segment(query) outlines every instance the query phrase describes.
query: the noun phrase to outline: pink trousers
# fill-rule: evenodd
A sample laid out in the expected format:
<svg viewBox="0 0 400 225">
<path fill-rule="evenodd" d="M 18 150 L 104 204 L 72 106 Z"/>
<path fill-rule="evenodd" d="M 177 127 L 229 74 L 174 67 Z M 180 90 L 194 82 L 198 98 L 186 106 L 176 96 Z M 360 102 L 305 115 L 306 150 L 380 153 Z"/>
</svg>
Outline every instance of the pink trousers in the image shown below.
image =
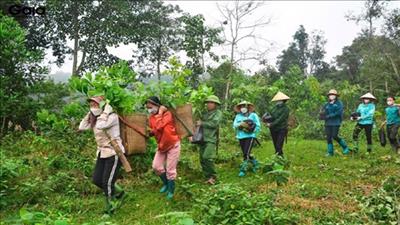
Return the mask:
<svg viewBox="0 0 400 225">
<path fill-rule="evenodd" d="M 152 165 L 153 170 L 155 171 L 157 175 L 161 175 L 161 174 L 166 172 L 167 178 L 169 180 L 175 180 L 177 175 L 177 170 L 176 168 L 179 160 L 180 154 L 180 142 L 177 143 L 177 144 L 168 151 L 167 152 L 163 152 L 157 151 L 154 158 Z"/>
</svg>

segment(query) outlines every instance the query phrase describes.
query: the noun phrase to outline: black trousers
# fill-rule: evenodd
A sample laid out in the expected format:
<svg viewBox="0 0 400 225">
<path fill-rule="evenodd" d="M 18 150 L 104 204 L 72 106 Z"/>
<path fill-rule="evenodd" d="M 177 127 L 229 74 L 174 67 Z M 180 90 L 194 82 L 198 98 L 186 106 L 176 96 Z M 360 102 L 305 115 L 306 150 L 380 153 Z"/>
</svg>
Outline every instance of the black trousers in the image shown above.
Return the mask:
<svg viewBox="0 0 400 225">
<path fill-rule="evenodd" d="M 327 142 L 328 144 L 332 144 L 333 143 L 333 139 L 340 143 L 341 139 L 338 135 L 340 127 L 341 126 L 325 126 L 325 130 Z"/>
<path fill-rule="evenodd" d="M 95 169 L 93 175 L 93 183 L 97 186 L 103 190 L 106 197 L 111 197 L 114 195 L 115 191 L 115 185 L 114 187 L 121 165 L 121 163 L 117 155 L 106 158 L 102 158 L 98 157 L 96 162 Z"/>
<path fill-rule="evenodd" d="M 242 138 L 244 139 L 239 139 L 240 146 L 242 150 L 243 155 L 243 159 L 245 160 L 254 159 L 253 155 L 252 157 L 251 155 L 251 151 L 254 144 L 254 138 Z"/>
<path fill-rule="evenodd" d="M 287 129 L 282 129 L 276 130 L 270 129 L 271 134 L 276 154 L 282 156 L 283 154 L 283 149 L 284 141 L 288 131 Z"/>
<path fill-rule="evenodd" d="M 400 140 L 399 135 L 400 125 L 397 125 L 393 124 L 391 125 L 387 125 L 387 130 L 388 138 L 392 147 L 396 148 L 400 148 Z"/>
<path fill-rule="evenodd" d="M 373 125 L 371 124 L 365 125 L 359 124 L 357 123 L 353 132 L 353 139 L 354 141 L 358 141 L 359 135 L 362 130 L 365 130 L 366 137 L 367 139 L 367 143 L 368 145 L 372 145 L 372 133 Z"/>
</svg>

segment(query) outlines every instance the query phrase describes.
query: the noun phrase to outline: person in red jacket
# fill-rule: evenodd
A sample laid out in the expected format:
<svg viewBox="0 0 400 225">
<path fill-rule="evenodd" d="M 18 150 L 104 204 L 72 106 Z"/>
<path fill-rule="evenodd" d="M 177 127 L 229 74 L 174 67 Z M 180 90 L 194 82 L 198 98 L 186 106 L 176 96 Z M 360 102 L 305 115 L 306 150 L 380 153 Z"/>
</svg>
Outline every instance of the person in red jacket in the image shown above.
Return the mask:
<svg viewBox="0 0 400 225">
<path fill-rule="evenodd" d="M 160 193 L 164 193 L 167 192 L 167 199 L 172 199 L 174 194 L 175 186 L 175 181 L 177 174 L 177 169 L 176 169 L 180 154 L 180 139 L 177 134 L 174 119 L 172 114 L 166 107 L 162 105 L 158 97 L 152 96 L 146 102 L 146 107 L 150 115 L 149 121 L 150 135 L 155 137 L 157 144 L 157 150 L 152 165 L 154 171 L 159 176 L 163 183 Z"/>
</svg>

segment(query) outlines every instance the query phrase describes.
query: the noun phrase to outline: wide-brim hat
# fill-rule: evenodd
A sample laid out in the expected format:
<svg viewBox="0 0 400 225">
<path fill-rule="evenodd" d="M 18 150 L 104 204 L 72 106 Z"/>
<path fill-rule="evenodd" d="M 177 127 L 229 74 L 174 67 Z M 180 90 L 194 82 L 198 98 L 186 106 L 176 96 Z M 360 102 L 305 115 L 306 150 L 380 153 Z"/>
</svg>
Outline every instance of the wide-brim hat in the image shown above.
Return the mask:
<svg viewBox="0 0 400 225">
<path fill-rule="evenodd" d="M 234 107 L 235 112 L 240 112 L 240 108 L 242 108 L 239 106 L 246 105 L 247 105 L 249 113 L 250 112 L 254 112 L 255 108 L 254 106 L 251 102 L 245 101 L 243 101 L 239 103 Z"/>
<path fill-rule="evenodd" d="M 146 101 L 146 103 L 150 103 L 155 105 L 158 106 L 162 105 L 160 99 L 156 96 L 153 96 L 149 97 Z"/>
<path fill-rule="evenodd" d="M 288 100 L 291 98 L 289 97 L 283 93 L 279 91 L 273 98 L 271 101 L 273 102 L 275 101 L 279 101 Z"/>
<path fill-rule="evenodd" d="M 334 89 L 333 89 L 329 90 L 329 91 L 327 95 L 329 96 L 330 95 L 334 95 L 339 96 L 338 92 Z"/>
<path fill-rule="evenodd" d="M 216 103 L 220 105 L 221 103 L 218 97 L 214 95 L 209 95 L 211 96 L 208 96 L 204 102 L 211 102 Z"/>
<path fill-rule="evenodd" d="M 360 97 L 360 99 L 369 99 L 376 100 L 376 97 L 375 97 L 370 93 L 369 92 Z"/>
<path fill-rule="evenodd" d="M 104 99 L 104 96 L 96 96 L 92 97 L 86 100 L 89 101 L 87 102 L 93 101 L 99 104 L 103 101 L 104 101 L 105 97 Z"/>
</svg>

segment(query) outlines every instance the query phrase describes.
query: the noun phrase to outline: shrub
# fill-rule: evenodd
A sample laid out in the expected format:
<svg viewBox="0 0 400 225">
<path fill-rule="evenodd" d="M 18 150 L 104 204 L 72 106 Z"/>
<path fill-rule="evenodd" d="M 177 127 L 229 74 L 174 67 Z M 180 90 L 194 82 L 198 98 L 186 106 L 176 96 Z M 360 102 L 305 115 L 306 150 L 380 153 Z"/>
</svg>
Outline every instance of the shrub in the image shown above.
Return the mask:
<svg viewBox="0 0 400 225">
<path fill-rule="evenodd" d="M 200 199 L 197 199 L 193 210 L 198 214 L 199 219 L 198 224 L 229 224 L 233 225 L 250 224 L 266 224 L 283 225 L 296 224 L 297 218 L 295 215 L 288 215 L 282 210 L 274 206 L 275 193 L 267 195 L 255 194 L 249 192 L 237 186 L 227 185 L 215 185 L 212 190 L 204 190 L 204 193 Z"/>
</svg>

